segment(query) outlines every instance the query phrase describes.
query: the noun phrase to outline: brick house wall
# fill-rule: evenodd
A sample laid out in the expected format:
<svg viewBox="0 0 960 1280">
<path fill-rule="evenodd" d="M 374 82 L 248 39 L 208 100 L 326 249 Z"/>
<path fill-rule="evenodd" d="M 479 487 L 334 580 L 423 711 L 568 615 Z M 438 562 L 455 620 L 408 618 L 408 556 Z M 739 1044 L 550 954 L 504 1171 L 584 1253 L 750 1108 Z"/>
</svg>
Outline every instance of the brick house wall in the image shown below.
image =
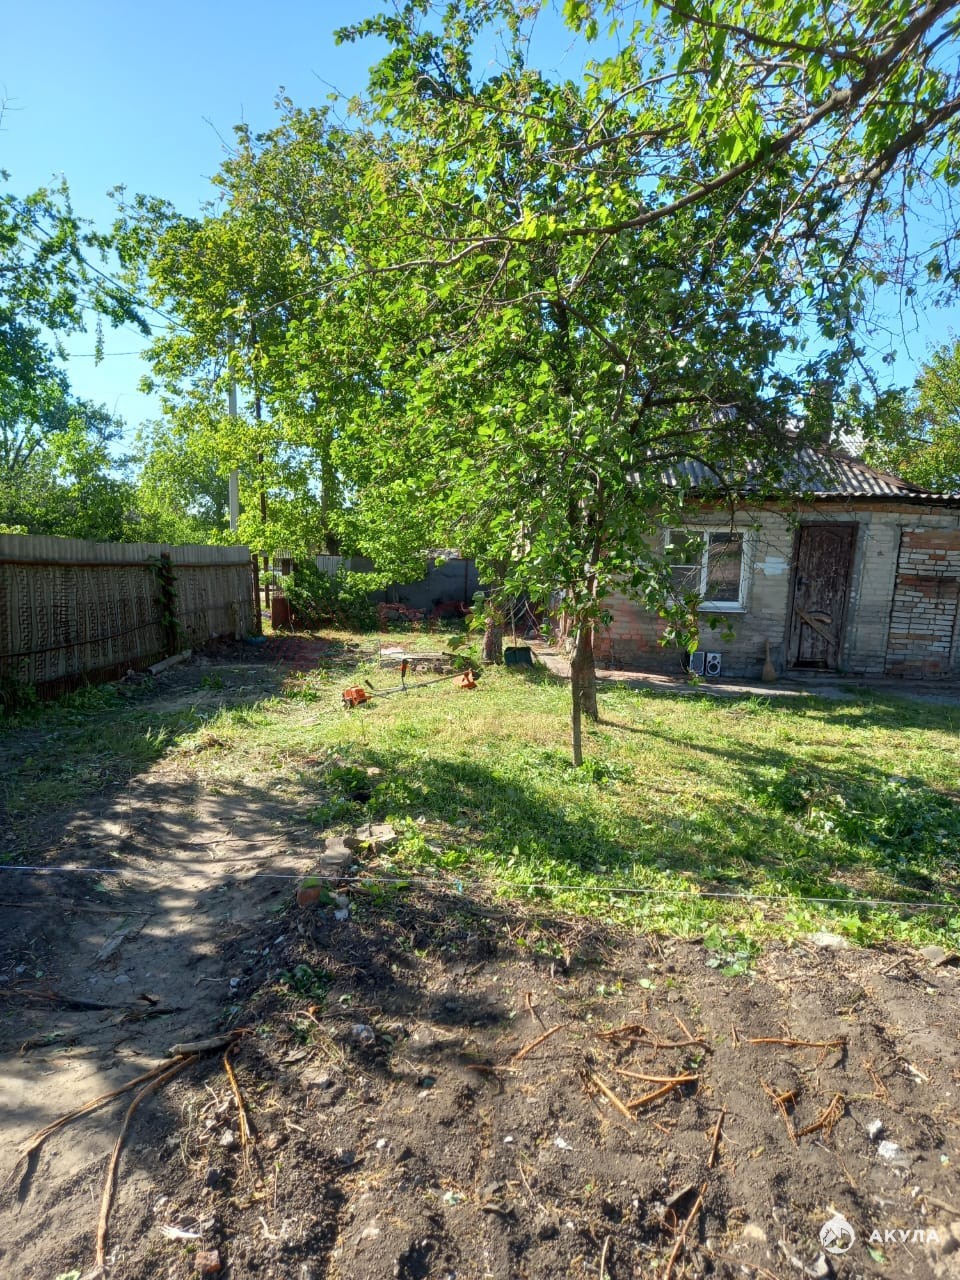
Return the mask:
<svg viewBox="0 0 960 1280">
<path fill-rule="evenodd" d="M 777 670 L 785 669 L 798 525 L 836 521 L 857 526 L 838 672 L 856 675 L 940 676 L 960 673 L 960 516 L 955 505 L 913 504 L 875 498 L 805 504 L 801 510 L 774 507 L 738 514 L 732 525 L 745 533 L 748 564 L 742 609 L 712 615 L 705 610 L 699 647 L 722 654 L 723 674 L 752 680 L 760 677 L 768 641 Z M 679 674 L 682 658 L 676 647 L 659 645 L 666 623 L 618 591 L 604 601 L 613 620 L 595 631 L 595 651 L 600 666 Z M 698 511 L 684 526 L 690 529 L 731 529 L 729 512 Z M 711 615 L 720 621 L 716 630 L 708 626 Z M 733 637 L 720 634 L 726 627 Z"/>
<path fill-rule="evenodd" d="M 960 530 L 921 528 L 902 530 L 886 655 L 886 673 L 919 677 L 945 675 L 956 664 L 958 600 L 960 596 Z"/>
</svg>

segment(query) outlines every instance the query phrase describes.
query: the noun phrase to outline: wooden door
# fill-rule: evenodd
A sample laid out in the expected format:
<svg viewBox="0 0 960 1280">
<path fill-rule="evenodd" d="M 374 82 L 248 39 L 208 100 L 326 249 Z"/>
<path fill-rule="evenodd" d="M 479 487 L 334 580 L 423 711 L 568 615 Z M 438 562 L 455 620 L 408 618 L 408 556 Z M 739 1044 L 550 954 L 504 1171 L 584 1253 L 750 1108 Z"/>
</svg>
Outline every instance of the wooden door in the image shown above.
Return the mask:
<svg viewBox="0 0 960 1280">
<path fill-rule="evenodd" d="M 789 666 L 804 669 L 834 670 L 838 667 L 856 534 L 856 524 L 810 524 L 801 526 L 797 536 L 794 583 L 787 649 Z"/>
</svg>

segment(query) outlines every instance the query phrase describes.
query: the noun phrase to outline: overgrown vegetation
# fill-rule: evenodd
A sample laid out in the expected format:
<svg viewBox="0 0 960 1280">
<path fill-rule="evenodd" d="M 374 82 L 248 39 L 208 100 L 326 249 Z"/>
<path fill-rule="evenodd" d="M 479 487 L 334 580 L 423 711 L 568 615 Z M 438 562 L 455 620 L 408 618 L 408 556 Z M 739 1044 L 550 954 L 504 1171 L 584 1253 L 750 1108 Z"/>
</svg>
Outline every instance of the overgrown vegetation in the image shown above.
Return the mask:
<svg viewBox="0 0 960 1280">
<path fill-rule="evenodd" d="M 282 580 L 282 589 L 290 603 L 296 624 L 309 629 L 326 624 L 356 631 L 370 631 L 377 625 L 377 610 L 370 597 L 369 575 L 340 570 L 336 575 L 329 575 L 321 570 L 310 560 L 294 567 L 293 572 Z"/>
<path fill-rule="evenodd" d="M 895 277 L 903 296 L 953 297 L 960 106 L 949 8 L 908 3 L 894 14 L 876 0 L 833 6 L 717 3 L 705 13 L 670 4 L 571 0 L 558 8 L 574 58 L 594 59 L 562 79 L 541 56 L 542 5 L 506 0 L 407 0 L 341 28 L 340 43 L 367 42 L 372 62 L 366 100 L 317 109 L 281 98 L 276 126 L 259 135 L 242 125 L 215 179 L 218 200 L 196 219 L 158 198 L 122 196 L 116 235 L 126 281 L 177 322 L 152 342 L 149 355 L 167 421 L 141 438 L 143 471 L 174 507 L 223 514 L 222 473 L 236 468 L 241 488 L 240 538 L 254 546 L 360 551 L 400 582 L 429 548 L 456 547 L 475 560 L 495 606 L 518 596 L 562 612 L 572 646 L 571 747 L 582 763 L 581 718 L 595 715 L 592 631 L 612 590 L 627 591 L 669 616 L 680 644 L 695 644 L 697 609 L 675 599 L 659 550 L 663 523 L 684 525 L 684 489 L 742 505 L 795 489 L 795 449 L 841 442 L 850 425 L 840 411 L 879 328 L 869 320 L 877 289 Z M 223 412 L 229 387 L 240 389 L 241 413 Z M 927 230 L 919 253 L 909 228 L 918 216 Z M 857 421 L 864 437 L 874 422 L 865 409 Z"/>
<path fill-rule="evenodd" d="M 912 388 L 888 393 L 880 398 L 865 425 L 870 460 L 927 489 L 939 492 L 956 492 L 960 487 L 960 343 L 955 340 L 933 349 L 921 367 Z"/>
</svg>

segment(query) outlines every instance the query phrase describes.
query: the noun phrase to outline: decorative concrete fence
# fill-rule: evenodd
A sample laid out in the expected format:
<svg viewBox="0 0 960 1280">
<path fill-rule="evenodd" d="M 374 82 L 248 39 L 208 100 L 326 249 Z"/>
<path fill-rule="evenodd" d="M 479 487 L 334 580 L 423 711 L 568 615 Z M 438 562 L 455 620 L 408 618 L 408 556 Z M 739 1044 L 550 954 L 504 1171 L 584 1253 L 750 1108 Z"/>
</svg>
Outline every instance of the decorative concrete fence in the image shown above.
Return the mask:
<svg viewBox="0 0 960 1280">
<path fill-rule="evenodd" d="M 31 685 L 49 696 L 87 681 L 96 682 L 120 677 L 130 668 L 141 670 L 178 650 L 198 646 L 215 635 L 239 635 L 259 629 L 251 559 L 247 547 L 181 546 L 105 543 L 50 537 L 0 535 L 0 688 L 10 682 Z"/>
</svg>

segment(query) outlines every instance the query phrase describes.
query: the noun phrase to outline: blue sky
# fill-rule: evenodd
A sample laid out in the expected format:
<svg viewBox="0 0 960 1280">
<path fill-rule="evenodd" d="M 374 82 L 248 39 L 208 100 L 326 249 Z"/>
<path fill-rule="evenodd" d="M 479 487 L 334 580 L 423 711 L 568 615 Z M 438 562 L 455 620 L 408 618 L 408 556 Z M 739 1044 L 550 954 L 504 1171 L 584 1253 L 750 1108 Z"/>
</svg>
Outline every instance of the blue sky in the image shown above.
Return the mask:
<svg viewBox="0 0 960 1280">
<path fill-rule="evenodd" d="M 162 5 L 96 0 L 94 4 L 44 0 L 34 5 L 6 5 L 0 48 L 0 93 L 5 101 L 0 140 L 0 167 L 10 172 L 10 189 L 23 195 L 62 173 L 69 183 L 76 212 L 102 226 L 114 215 L 107 191 L 115 185 L 168 198 L 185 213 L 196 213 L 212 193 L 208 181 L 218 168 L 234 124 L 244 120 L 257 129 L 273 122 L 274 102 L 281 86 L 300 104 L 319 103 L 336 87 L 348 95 L 363 89 L 372 49 L 361 45 L 335 47 L 331 32 L 339 25 L 376 11 L 378 4 L 334 4 L 330 0 L 262 6 L 166 0 Z M 94 334 L 72 341 L 68 373 L 75 393 L 105 404 L 133 426 L 156 409 L 136 388 L 145 366 L 135 353 L 143 343 L 134 329 L 107 331 L 107 357 L 99 365 L 93 360 Z"/>
<path fill-rule="evenodd" d="M 337 4 L 324 0 L 257 6 L 243 0 L 231 5 L 171 0 L 159 6 L 100 1 L 85 4 L 43 0 L 35 5 L 7 5 L 0 48 L 0 92 L 6 104 L 0 128 L 0 167 L 10 172 L 10 189 L 22 195 L 62 173 L 67 178 L 77 213 L 105 226 L 113 216 L 107 190 L 117 185 L 170 199 L 181 211 L 194 214 L 211 194 L 209 178 L 217 171 L 234 124 L 244 120 L 255 129 L 268 127 L 274 119 L 274 101 L 281 88 L 299 105 L 319 104 L 335 88 L 348 95 L 361 91 L 377 47 L 369 42 L 336 47 L 332 30 L 385 7 L 373 0 Z M 157 410 L 136 388 L 145 367 L 136 353 L 143 344 L 135 330 L 108 331 L 105 361 L 94 363 L 92 334 L 72 341 L 68 375 L 76 393 L 105 405 L 133 427 Z M 957 312 L 899 316 L 891 298 L 882 324 L 898 357 L 892 376 L 907 383 L 931 343 L 947 339 L 960 319 Z M 544 42 L 548 63 L 568 75 L 576 74 L 581 60 L 567 33 L 553 26 Z"/>
</svg>

